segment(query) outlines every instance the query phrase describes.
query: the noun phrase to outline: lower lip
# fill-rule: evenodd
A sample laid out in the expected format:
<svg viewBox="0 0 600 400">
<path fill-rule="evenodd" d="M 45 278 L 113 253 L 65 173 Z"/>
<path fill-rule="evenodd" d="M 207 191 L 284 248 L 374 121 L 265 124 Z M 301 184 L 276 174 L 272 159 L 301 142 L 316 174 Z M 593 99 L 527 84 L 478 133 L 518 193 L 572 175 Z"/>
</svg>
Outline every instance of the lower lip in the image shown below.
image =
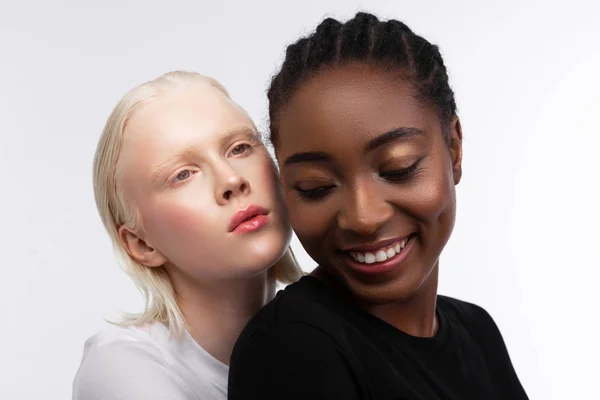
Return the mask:
<svg viewBox="0 0 600 400">
<path fill-rule="evenodd" d="M 412 237 L 405 246 L 400 253 L 397 254 L 393 257 L 382 262 L 376 262 L 371 264 L 361 263 L 355 260 L 350 254 L 346 253 L 347 263 L 355 270 L 360 273 L 369 275 L 386 273 L 399 267 L 406 258 L 413 247 L 415 237 Z"/>
<path fill-rule="evenodd" d="M 251 219 L 243 222 L 236 227 L 232 232 L 235 233 L 246 233 L 255 231 L 266 225 L 269 219 L 268 215 L 257 215 Z"/>
</svg>

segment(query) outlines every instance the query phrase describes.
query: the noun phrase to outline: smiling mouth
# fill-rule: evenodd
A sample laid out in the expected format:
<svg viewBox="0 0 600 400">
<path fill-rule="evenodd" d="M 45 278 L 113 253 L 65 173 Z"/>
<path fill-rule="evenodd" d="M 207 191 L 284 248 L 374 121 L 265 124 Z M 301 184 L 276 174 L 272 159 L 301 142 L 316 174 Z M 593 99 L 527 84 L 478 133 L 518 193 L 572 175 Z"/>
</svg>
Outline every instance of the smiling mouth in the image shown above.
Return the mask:
<svg viewBox="0 0 600 400">
<path fill-rule="evenodd" d="M 347 252 L 353 259 L 359 263 L 367 265 L 382 263 L 395 257 L 401 253 L 407 245 L 417 234 L 412 234 L 404 239 L 393 243 L 382 248 L 366 252 Z"/>
</svg>

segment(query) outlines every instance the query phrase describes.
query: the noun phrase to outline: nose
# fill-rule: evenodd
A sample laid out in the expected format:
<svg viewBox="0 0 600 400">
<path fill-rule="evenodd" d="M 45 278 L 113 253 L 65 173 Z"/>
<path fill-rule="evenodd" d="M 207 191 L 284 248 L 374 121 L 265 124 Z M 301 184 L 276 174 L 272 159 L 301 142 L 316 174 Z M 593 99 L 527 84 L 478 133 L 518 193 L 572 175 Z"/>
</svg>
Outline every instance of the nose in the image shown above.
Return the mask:
<svg viewBox="0 0 600 400">
<path fill-rule="evenodd" d="M 233 199 L 240 196 L 247 196 L 250 192 L 250 184 L 240 173 L 227 162 L 223 162 L 215 166 L 216 183 L 215 188 L 215 199 L 219 205 L 225 205 Z"/>
<path fill-rule="evenodd" d="M 344 203 L 338 215 L 338 226 L 343 230 L 351 232 L 359 236 L 372 236 L 376 234 L 378 230 L 392 218 L 394 211 L 392 206 L 385 199 L 366 183 L 362 182 L 355 185 L 344 197 Z"/>
</svg>

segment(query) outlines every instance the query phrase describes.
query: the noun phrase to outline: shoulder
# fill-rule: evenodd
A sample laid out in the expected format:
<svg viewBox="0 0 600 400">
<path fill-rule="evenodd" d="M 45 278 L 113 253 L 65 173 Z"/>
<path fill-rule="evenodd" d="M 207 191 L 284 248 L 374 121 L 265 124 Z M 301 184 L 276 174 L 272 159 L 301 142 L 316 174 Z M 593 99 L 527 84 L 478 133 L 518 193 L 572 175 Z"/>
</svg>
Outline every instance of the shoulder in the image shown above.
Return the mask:
<svg viewBox="0 0 600 400">
<path fill-rule="evenodd" d="M 236 344 L 231 358 L 228 388 L 229 399 L 279 399 L 296 400 L 313 398 L 317 392 L 320 399 L 338 399 L 355 400 L 362 380 L 357 379 L 357 361 L 351 357 L 329 332 L 309 323 L 281 320 L 267 326 L 255 328 L 244 337 L 240 338 Z"/>
<path fill-rule="evenodd" d="M 438 307 L 450 324 L 456 327 L 460 326 L 468 332 L 472 336 L 480 341 L 502 340 L 501 334 L 498 327 L 490 314 L 482 307 L 472 303 L 444 296 L 438 296 Z"/>
<path fill-rule="evenodd" d="M 73 399 L 113 399 L 142 398 L 153 399 L 158 398 L 185 399 L 186 388 L 183 382 L 175 375 L 169 367 L 168 356 L 161 342 L 166 334 L 165 327 L 151 326 L 147 328 L 109 327 L 86 340 L 83 358 L 73 384 Z"/>
<path fill-rule="evenodd" d="M 301 280 L 278 293 L 277 297 L 260 311 L 250 322 L 240 336 L 235 346 L 231 359 L 229 381 L 229 398 L 275 398 L 298 399 L 310 398 L 318 391 L 325 398 L 338 398 L 353 399 L 358 386 L 355 376 L 356 362 L 345 347 L 341 339 L 343 331 L 335 311 L 336 303 L 323 292 L 314 281 Z M 330 387 L 324 388 L 324 382 L 336 382 Z"/>
<path fill-rule="evenodd" d="M 299 281 L 288 286 L 284 290 L 280 291 L 274 299 L 260 310 L 248 323 L 242 337 L 251 335 L 255 331 L 261 330 L 282 329 L 290 325 L 310 327 L 319 330 L 327 331 L 334 327 L 338 319 L 340 304 L 330 292 L 319 282 L 314 277 L 306 276 Z"/>
<path fill-rule="evenodd" d="M 493 322 L 492 318 L 488 312 L 482 307 L 472 303 L 450 297 L 439 295 L 438 298 L 438 307 L 444 312 L 448 314 L 452 317 L 458 318 L 467 323 L 487 321 L 488 322 Z"/>
<path fill-rule="evenodd" d="M 239 337 L 233 353 L 246 353 L 248 347 L 251 352 L 264 345 L 265 349 L 271 349 L 275 346 L 285 347 L 287 352 L 293 352 L 303 347 L 303 343 L 312 345 L 313 350 L 319 345 L 330 347 L 335 341 L 336 332 L 340 330 L 339 317 L 332 308 L 332 299 L 328 299 L 326 293 L 313 278 L 303 278 L 299 282 L 289 285 L 286 289 L 279 292 L 275 298 L 258 312 L 249 322 Z M 289 343 L 295 343 L 293 347 L 288 346 Z"/>
<path fill-rule="evenodd" d="M 170 339 L 168 329 L 164 326 L 157 323 L 141 327 L 136 327 L 130 326 L 126 327 L 114 326 L 110 326 L 102 330 L 85 341 L 84 349 L 83 364 L 92 364 L 101 360 L 106 362 L 115 361 L 121 361 L 120 358 L 127 358 L 127 362 L 134 362 L 140 358 L 145 359 L 151 358 L 156 359 L 166 359 L 166 355 L 165 350 Z"/>
</svg>

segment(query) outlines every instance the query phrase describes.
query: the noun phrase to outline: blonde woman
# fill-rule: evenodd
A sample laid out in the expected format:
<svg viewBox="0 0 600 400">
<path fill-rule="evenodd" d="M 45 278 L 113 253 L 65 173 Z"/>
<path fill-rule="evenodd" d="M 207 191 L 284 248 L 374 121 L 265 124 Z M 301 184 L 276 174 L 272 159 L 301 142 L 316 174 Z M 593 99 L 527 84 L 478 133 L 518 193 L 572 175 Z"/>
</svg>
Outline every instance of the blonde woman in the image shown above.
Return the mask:
<svg viewBox="0 0 600 400">
<path fill-rule="evenodd" d="M 232 101 L 224 87 L 214 80 L 196 73 L 172 72 L 135 88 L 125 95 L 110 115 L 98 145 L 94 162 L 94 190 L 98 210 L 124 268 L 146 296 L 146 308 L 140 315 L 133 315 L 95 335 L 86 342 L 82 362 L 74 382 L 73 399 L 183 399 L 222 400 L 227 398 L 228 363 L 236 339 L 252 315 L 274 296 L 276 279 L 286 284 L 296 280 L 302 275 L 289 248 L 291 232 L 276 169 L 251 120 L 242 108 Z"/>
</svg>

